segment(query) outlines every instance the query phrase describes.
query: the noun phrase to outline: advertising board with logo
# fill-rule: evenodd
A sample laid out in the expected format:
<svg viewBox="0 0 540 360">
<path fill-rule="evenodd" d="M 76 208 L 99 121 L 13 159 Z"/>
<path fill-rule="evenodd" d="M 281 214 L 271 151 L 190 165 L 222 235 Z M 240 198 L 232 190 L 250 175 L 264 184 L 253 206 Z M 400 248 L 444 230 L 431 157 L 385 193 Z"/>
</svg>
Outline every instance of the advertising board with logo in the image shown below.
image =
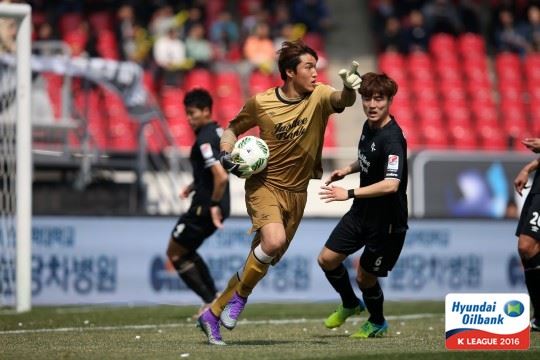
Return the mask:
<svg viewBox="0 0 540 360">
<path fill-rule="evenodd" d="M 527 350 L 530 345 L 529 306 L 529 295 L 521 293 L 481 293 L 459 294 L 452 293 L 446 296 L 445 305 L 445 316 L 446 348 L 452 350 Z"/>
<path fill-rule="evenodd" d="M 164 253 L 177 218 L 167 217 L 108 217 L 34 217 L 32 232 L 32 288 L 34 304 L 126 303 L 199 304 L 200 300 L 180 279 Z M 512 293 L 526 292 L 521 264 L 517 252 L 517 243 L 513 233 L 516 225 L 514 221 L 479 221 L 423 220 L 411 221 L 401 256 L 388 277 L 380 280 L 386 298 L 393 300 L 444 300 L 447 293 Z M 280 301 L 338 301 L 338 296 L 328 283 L 317 262 L 317 256 L 339 219 L 326 219 L 306 218 L 302 222 L 288 252 L 278 264 L 270 269 L 249 300 L 253 302 Z M 250 224 L 248 218 L 229 218 L 223 230 L 216 231 L 198 251 L 206 261 L 219 289 L 224 288 L 231 275 L 240 269 L 250 248 L 252 236 L 247 234 Z M 7 298 L 13 291 L 14 273 L 8 264 L 13 264 L 4 252 L 0 255 L 0 279 L 0 294 Z M 361 250 L 345 261 L 353 284 Z"/>
</svg>

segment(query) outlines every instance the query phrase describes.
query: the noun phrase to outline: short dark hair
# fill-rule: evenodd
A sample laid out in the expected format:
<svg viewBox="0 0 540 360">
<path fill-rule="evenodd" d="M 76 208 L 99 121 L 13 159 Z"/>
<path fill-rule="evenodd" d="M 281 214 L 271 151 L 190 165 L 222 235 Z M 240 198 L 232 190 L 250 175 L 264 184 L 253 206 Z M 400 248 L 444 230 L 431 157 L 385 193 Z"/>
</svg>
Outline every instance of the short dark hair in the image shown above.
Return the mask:
<svg viewBox="0 0 540 360">
<path fill-rule="evenodd" d="M 212 111 L 213 100 L 211 96 L 208 91 L 202 88 L 196 88 L 186 93 L 183 102 L 185 107 L 195 107 L 199 109 L 209 108 L 210 112 Z"/>
<path fill-rule="evenodd" d="M 384 73 L 379 74 L 371 72 L 362 75 L 362 82 L 360 87 L 358 90 L 359 94 L 366 97 L 371 97 L 375 94 L 379 94 L 387 97 L 390 99 L 394 97 L 398 90 L 398 86 L 396 82 L 391 78 Z"/>
<path fill-rule="evenodd" d="M 301 39 L 294 41 L 287 41 L 283 42 L 281 47 L 278 51 L 279 58 L 278 59 L 278 66 L 280 73 L 281 79 L 285 81 L 287 78 L 286 70 L 291 69 L 296 72 L 296 66 L 301 62 L 300 57 L 305 54 L 309 54 L 313 56 L 318 61 L 318 56 L 316 52 L 311 48 L 304 43 Z"/>
</svg>

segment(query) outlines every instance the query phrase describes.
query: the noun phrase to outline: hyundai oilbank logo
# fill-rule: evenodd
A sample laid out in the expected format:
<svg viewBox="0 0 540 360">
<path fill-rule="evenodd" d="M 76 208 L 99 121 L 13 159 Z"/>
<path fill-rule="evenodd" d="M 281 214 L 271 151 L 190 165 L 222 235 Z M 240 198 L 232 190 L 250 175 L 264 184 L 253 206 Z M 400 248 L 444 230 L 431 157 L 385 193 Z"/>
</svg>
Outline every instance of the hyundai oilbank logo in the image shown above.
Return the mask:
<svg viewBox="0 0 540 360">
<path fill-rule="evenodd" d="M 523 314 L 524 310 L 524 305 L 519 301 L 515 300 L 511 300 L 504 305 L 504 310 L 505 314 L 511 317 L 517 317 Z"/>
</svg>

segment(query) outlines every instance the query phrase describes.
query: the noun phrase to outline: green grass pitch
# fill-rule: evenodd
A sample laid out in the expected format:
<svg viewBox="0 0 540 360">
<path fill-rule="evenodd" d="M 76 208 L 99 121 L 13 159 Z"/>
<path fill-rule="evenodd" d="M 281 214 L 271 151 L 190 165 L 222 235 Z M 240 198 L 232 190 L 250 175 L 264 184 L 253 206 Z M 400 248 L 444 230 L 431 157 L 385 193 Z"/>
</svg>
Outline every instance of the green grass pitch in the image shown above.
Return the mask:
<svg viewBox="0 0 540 360">
<path fill-rule="evenodd" d="M 527 351 L 458 352 L 446 350 L 444 340 L 444 304 L 440 302 L 386 302 L 385 311 L 390 326 L 389 333 L 382 339 L 352 339 L 347 336 L 359 327 L 365 316 L 349 319 L 341 328 L 334 330 L 325 329 L 321 322 L 334 309 L 335 304 L 321 303 L 299 304 L 248 304 L 241 321 L 234 331 L 221 330 L 228 347 L 207 346 L 203 334 L 196 328 L 191 316 L 196 310 L 195 306 L 128 306 L 48 307 L 36 307 L 29 313 L 17 315 L 5 309 L 0 309 L 0 359 L 213 359 L 247 359 L 252 360 L 273 359 L 499 359 L 540 359 L 540 333 L 531 333 L 531 348 Z"/>
</svg>

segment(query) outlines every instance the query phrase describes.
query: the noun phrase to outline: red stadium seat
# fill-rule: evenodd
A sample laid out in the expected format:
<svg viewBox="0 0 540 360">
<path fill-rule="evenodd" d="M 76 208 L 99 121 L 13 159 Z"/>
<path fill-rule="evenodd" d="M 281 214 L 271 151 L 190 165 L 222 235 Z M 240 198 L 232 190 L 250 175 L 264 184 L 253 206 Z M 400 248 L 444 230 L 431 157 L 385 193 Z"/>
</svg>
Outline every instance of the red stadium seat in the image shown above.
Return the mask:
<svg viewBox="0 0 540 360">
<path fill-rule="evenodd" d="M 470 124 L 465 125 L 455 125 L 449 127 L 449 132 L 451 137 L 451 141 L 453 145 L 453 148 L 461 150 L 470 150 L 478 148 L 478 143 L 475 132 L 471 130 Z"/>
<path fill-rule="evenodd" d="M 110 31 L 114 31 L 113 20 L 113 16 L 111 12 L 105 11 L 98 11 L 92 13 L 88 16 L 88 20 L 91 26 L 93 31 L 98 32 L 105 30 Z"/>
<path fill-rule="evenodd" d="M 439 104 L 437 103 L 426 103 L 421 106 L 417 106 L 417 117 L 419 120 L 420 124 L 424 127 L 431 125 L 439 127 L 442 126 L 443 120 L 443 113 Z"/>
<path fill-rule="evenodd" d="M 419 52 L 415 52 L 408 56 L 406 64 L 408 73 L 413 82 L 429 82 L 434 80 L 434 70 L 432 69 L 432 65 L 430 57 L 427 53 Z"/>
<path fill-rule="evenodd" d="M 432 124 L 423 127 L 422 131 L 423 141 L 425 146 L 430 149 L 443 149 L 449 147 L 448 136 L 446 130 L 443 126 Z"/>
<path fill-rule="evenodd" d="M 397 52 L 382 52 L 378 57 L 378 61 L 379 69 L 383 72 L 389 73 L 389 69 L 396 68 L 403 69 L 405 64 L 405 57 L 401 54 Z"/>
<path fill-rule="evenodd" d="M 499 128 L 495 127 L 486 127 L 479 132 L 480 142 L 482 149 L 487 150 L 495 150 L 502 151 L 508 149 L 508 137 L 506 133 Z"/>
<path fill-rule="evenodd" d="M 532 53 L 528 54 L 524 60 L 523 67 L 527 82 L 537 83 L 540 82 L 540 53 Z"/>
<path fill-rule="evenodd" d="M 471 116 L 469 108 L 465 103 L 445 102 L 443 105 L 444 113 L 447 120 L 448 126 L 457 126 L 468 127 L 470 132 L 471 124 Z"/>
<path fill-rule="evenodd" d="M 205 89 L 211 93 L 213 92 L 213 86 L 214 82 L 213 77 L 210 71 L 205 69 L 198 68 L 190 70 L 186 75 L 183 88 L 186 92 L 195 88 L 201 88 Z"/>
<path fill-rule="evenodd" d="M 441 83 L 462 83 L 464 79 L 463 72 L 461 68 L 457 63 L 445 62 L 437 62 L 435 65 L 435 72 L 438 78 Z"/>
<path fill-rule="evenodd" d="M 449 58 L 457 56 L 457 50 L 456 39 L 451 35 L 443 33 L 437 33 L 432 35 L 429 42 L 429 50 L 432 55 L 437 58 Z"/>
<path fill-rule="evenodd" d="M 323 143 L 323 147 L 327 148 L 331 147 L 335 147 L 336 143 L 336 141 L 335 120 L 333 116 L 332 115 L 329 119 L 324 136 Z"/>
<path fill-rule="evenodd" d="M 264 91 L 274 86 L 274 80 L 272 75 L 263 73 L 258 71 L 254 71 L 250 76 L 249 81 L 249 92 L 251 97 L 256 94 Z"/>
<path fill-rule="evenodd" d="M 515 136 L 522 133 L 526 131 L 528 127 L 528 124 L 526 110 L 521 101 L 507 101 L 501 103 L 500 108 L 501 118 L 503 129 L 507 131 L 510 135 Z"/>
<path fill-rule="evenodd" d="M 468 95 L 476 104 L 480 104 L 481 107 L 483 104 L 487 104 L 490 106 L 495 106 L 494 95 L 493 90 L 490 84 L 471 82 L 467 82 L 466 88 Z"/>
<path fill-rule="evenodd" d="M 465 89 L 461 83 L 441 82 L 439 89 L 441 97 L 445 102 L 457 102 L 461 103 L 466 101 L 467 95 Z"/>
<path fill-rule="evenodd" d="M 395 119 L 400 126 L 402 125 L 407 127 L 411 127 L 415 125 L 415 120 L 414 113 L 410 107 L 402 106 L 398 106 L 392 105 L 390 113 L 395 117 Z"/>
<path fill-rule="evenodd" d="M 511 102 L 519 101 L 523 101 L 523 97 L 524 93 L 522 87 L 520 83 L 509 83 L 505 84 L 499 83 L 498 85 L 498 89 L 500 96 L 501 101 L 513 101 Z"/>
<path fill-rule="evenodd" d="M 416 150 L 422 147 L 421 144 L 419 137 L 419 131 L 417 126 L 408 125 L 399 123 L 399 119 L 397 120 L 402 130 L 407 142 L 407 146 L 409 151 L 414 150 Z"/>
<path fill-rule="evenodd" d="M 98 52 L 103 58 L 117 60 L 119 59 L 119 52 L 116 37 L 113 31 L 109 30 L 103 30 L 98 32 L 97 38 L 97 42 L 96 47 Z"/>
<path fill-rule="evenodd" d="M 218 72 L 215 76 L 215 84 L 216 88 L 215 92 L 215 96 L 221 98 L 239 97 L 242 98 L 242 89 L 240 77 L 238 73 L 233 71 L 229 71 L 225 72 Z"/>
<path fill-rule="evenodd" d="M 59 20 L 60 34 L 62 37 L 78 29 L 83 22 L 83 18 L 82 14 L 78 13 L 67 13 L 62 15 Z"/>
<path fill-rule="evenodd" d="M 500 128 L 499 116 L 496 108 L 487 106 L 481 106 L 472 108 L 473 116 L 475 120 L 477 130 L 481 131 L 486 128 Z"/>
<path fill-rule="evenodd" d="M 472 57 L 477 58 L 486 57 L 486 49 L 485 42 L 483 36 L 479 34 L 470 33 L 466 33 L 459 36 L 457 40 L 458 48 L 461 56 L 465 58 L 470 58 Z"/>
<path fill-rule="evenodd" d="M 489 75 L 486 58 L 480 59 L 466 59 L 463 63 L 463 71 L 469 83 L 492 84 L 489 78 Z"/>
</svg>

